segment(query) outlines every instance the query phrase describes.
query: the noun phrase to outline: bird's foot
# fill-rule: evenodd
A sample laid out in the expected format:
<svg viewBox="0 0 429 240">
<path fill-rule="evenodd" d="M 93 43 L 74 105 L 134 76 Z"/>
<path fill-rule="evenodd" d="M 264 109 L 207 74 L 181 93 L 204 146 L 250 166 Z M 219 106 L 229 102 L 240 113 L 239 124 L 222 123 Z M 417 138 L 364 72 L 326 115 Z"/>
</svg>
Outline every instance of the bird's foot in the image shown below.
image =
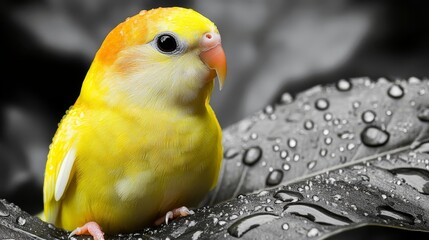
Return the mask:
<svg viewBox="0 0 429 240">
<path fill-rule="evenodd" d="M 165 216 L 159 218 L 155 221 L 155 225 L 161 225 L 164 221 L 167 225 L 170 219 L 171 220 L 181 217 L 184 217 L 189 215 L 193 215 L 194 213 L 194 211 L 188 209 L 188 208 L 184 206 L 179 208 L 173 209 L 173 210 L 166 213 Z"/>
<path fill-rule="evenodd" d="M 75 235 L 81 235 L 90 234 L 93 238 L 95 240 L 104 240 L 104 234 L 102 231 L 100 226 L 95 222 L 89 222 L 87 223 L 81 227 L 76 228 L 69 236 L 69 238 Z"/>
</svg>

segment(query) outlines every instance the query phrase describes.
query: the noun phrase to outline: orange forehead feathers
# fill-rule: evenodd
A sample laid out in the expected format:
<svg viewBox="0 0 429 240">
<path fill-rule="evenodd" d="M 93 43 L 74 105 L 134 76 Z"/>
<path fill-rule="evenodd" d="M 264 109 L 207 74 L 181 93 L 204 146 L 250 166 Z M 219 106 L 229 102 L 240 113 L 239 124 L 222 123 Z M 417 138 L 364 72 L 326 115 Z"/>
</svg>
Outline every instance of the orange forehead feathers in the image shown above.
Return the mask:
<svg viewBox="0 0 429 240">
<path fill-rule="evenodd" d="M 147 11 L 143 10 L 140 13 L 128 18 L 117 26 L 108 34 L 97 53 L 96 58 L 104 64 L 112 64 L 117 58 L 119 52 L 127 47 L 145 44 L 153 40 L 156 35 L 161 32 L 166 31 L 174 32 L 180 35 L 184 39 L 190 42 L 199 38 L 203 33 L 217 30 L 214 24 L 208 19 L 191 9 L 175 7 L 171 8 L 158 8 Z"/>
</svg>

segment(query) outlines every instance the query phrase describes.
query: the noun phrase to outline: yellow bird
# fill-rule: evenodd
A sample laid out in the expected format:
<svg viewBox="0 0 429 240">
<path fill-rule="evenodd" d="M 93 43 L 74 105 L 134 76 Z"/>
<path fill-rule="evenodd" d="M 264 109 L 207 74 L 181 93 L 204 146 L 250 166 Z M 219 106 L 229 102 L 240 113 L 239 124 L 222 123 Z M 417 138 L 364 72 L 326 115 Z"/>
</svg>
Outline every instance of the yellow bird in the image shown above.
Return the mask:
<svg viewBox="0 0 429 240">
<path fill-rule="evenodd" d="M 51 144 L 46 166 L 44 185 L 44 217 L 46 221 L 79 235 L 89 233 L 96 239 L 103 239 L 104 232 L 111 234 L 135 231 L 150 225 L 193 213 L 184 206 L 196 206 L 216 184 L 222 160 L 221 128 L 209 103 L 216 75 L 221 89 L 226 75 L 226 60 L 217 26 L 194 10 L 175 7 L 143 11 L 121 23 L 108 34 L 97 53 L 84 80 L 79 97 L 61 121 Z"/>
</svg>

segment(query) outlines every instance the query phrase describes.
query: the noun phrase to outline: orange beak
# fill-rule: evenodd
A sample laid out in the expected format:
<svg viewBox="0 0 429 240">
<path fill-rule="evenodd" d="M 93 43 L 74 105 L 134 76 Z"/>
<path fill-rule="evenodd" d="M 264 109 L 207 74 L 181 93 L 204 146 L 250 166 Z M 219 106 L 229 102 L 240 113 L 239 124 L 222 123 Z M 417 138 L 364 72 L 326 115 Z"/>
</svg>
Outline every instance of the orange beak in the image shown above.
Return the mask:
<svg viewBox="0 0 429 240">
<path fill-rule="evenodd" d="M 222 90 L 226 76 L 227 71 L 226 58 L 224 51 L 221 45 L 221 41 L 219 33 L 210 32 L 212 33 L 206 33 L 203 37 L 200 42 L 200 46 L 202 50 L 199 56 L 204 63 L 211 69 L 215 70 L 219 83 L 220 90 Z"/>
</svg>

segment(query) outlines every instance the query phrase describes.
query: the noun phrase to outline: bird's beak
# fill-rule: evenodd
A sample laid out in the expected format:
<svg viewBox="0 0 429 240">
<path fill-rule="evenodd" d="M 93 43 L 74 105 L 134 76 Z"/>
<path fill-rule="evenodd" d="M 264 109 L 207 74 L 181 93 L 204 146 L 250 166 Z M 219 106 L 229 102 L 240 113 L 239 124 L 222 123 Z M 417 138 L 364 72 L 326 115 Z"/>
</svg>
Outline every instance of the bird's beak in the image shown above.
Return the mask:
<svg viewBox="0 0 429 240">
<path fill-rule="evenodd" d="M 200 47 L 202 51 L 199 56 L 204 63 L 211 69 L 215 70 L 219 83 L 220 90 L 222 90 L 226 76 L 227 71 L 226 58 L 223 48 L 222 48 L 220 35 L 217 33 L 211 32 L 203 35 L 203 36 L 200 42 Z"/>
</svg>

